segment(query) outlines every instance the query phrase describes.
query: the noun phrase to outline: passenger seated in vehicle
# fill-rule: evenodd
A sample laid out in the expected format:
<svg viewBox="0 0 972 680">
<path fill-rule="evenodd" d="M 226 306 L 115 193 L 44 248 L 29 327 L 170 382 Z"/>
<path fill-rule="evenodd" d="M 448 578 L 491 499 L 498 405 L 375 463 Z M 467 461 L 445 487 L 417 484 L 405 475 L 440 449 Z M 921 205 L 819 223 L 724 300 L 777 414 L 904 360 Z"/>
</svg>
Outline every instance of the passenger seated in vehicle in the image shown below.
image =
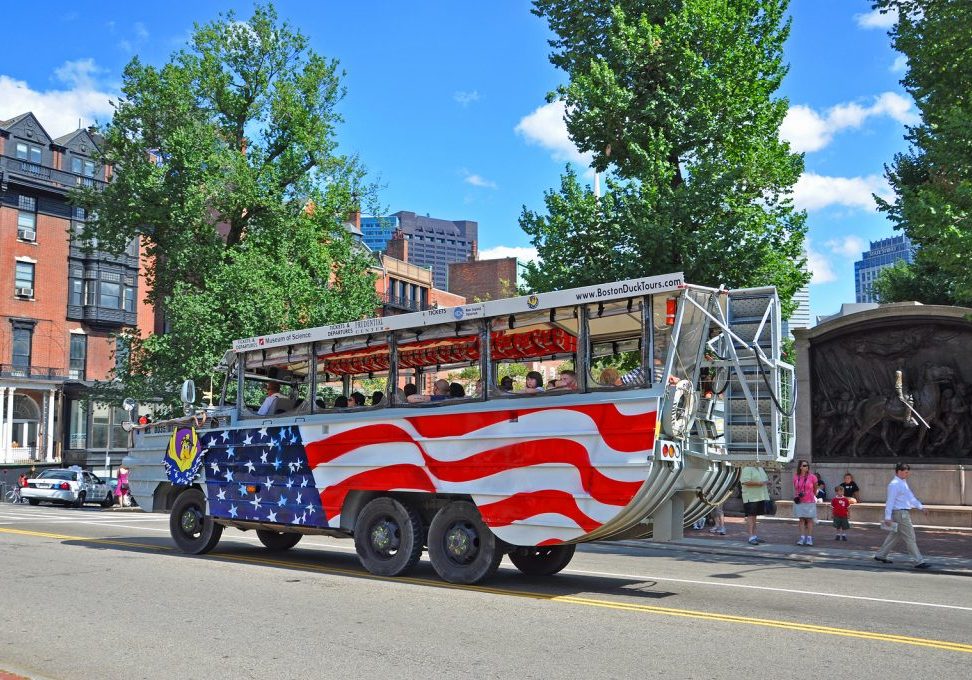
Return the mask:
<svg viewBox="0 0 972 680">
<path fill-rule="evenodd" d="M 272 382 L 265 383 L 266 396 L 256 414 L 262 416 L 275 414 L 277 411 L 278 401 L 283 397 L 279 393 L 279 384 Z"/>
<path fill-rule="evenodd" d="M 543 381 L 542 375 L 537 371 L 531 371 L 526 374 L 525 381 L 525 388 L 519 393 L 539 393 L 544 392 Z"/>
<path fill-rule="evenodd" d="M 616 386 L 621 384 L 621 377 L 617 369 L 613 367 L 607 367 L 602 371 L 598 381 L 599 384 L 603 386 Z"/>
<path fill-rule="evenodd" d="M 350 401 L 354 407 L 360 407 L 365 406 L 366 399 L 363 393 L 356 391 L 350 395 Z"/>
<path fill-rule="evenodd" d="M 572 391 L 576 391 L 578 388 L 576 377 L 576 373 L 572 370 L 564 370 L 559 374 L 556 384 L 556 390 Z"/>
<path fill-rule="evenodd" d="M 384 395 L 382 391 L 374 391 L 371 400 L 371 404 L 374 406 L 378 405 L 383 401 Z"/>
<path fill-rule="evenodd" d="M 407 401 L 409 397 L 417 394 L 417 386 L 413 383 L 408 383 L 403 387 L 404 398 L 400 401 Z"/>
<path fill-rule="evenodd" d="M 449 382 L 443 379 L 439 379 L 434 382 L 432 395 L 426 395 L 414 394 L 406 398 L 409 403 L 418 403 L 442 401 L 450 398 L 450 386 Z"/>
<path fill-rule="evenodd" d="M 499 383 L 499 387 L 501 391 L 506 392 L 512 392 L 514 388 L 514 382 L 511 376 L 507 375 L 502 378 Z"/>
<path fill-rule="evenodd" d="M 348 398 L 342 395 L 336 397 L 332 408 L 347 408 L 349 404 Z"/>
<path fill-rule="evenodd" d="M 452 382 L 449 386 L 449 398 L 456 399 L 461 398 L 465 398 L 466 395 L 463 387 L 460 383 L 456 382 Z"/>
</svg>

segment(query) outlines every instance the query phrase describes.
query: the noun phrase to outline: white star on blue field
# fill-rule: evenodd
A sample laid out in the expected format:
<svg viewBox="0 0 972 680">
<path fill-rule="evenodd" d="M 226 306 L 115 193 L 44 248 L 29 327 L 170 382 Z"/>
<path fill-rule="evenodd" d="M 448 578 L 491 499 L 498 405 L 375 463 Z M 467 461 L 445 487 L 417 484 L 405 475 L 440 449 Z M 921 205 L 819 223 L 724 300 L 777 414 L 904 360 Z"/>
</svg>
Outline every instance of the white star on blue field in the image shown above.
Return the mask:
<svg viewBox="0 0 972 680">
<path fill-rule="evenodd" d="M 209 473 L 206 480 L 210 511 L 213 516 L 235 520 L 327 527 L 318 491 L 315 487 L 299 431 L 297 427 L 265 427 L 249 429 L 231 429 L 204 433 L 201 442 Z M 294 494 L 288 491 L 294 488 L 306 489 L 304 493 Z"/>
</svg>

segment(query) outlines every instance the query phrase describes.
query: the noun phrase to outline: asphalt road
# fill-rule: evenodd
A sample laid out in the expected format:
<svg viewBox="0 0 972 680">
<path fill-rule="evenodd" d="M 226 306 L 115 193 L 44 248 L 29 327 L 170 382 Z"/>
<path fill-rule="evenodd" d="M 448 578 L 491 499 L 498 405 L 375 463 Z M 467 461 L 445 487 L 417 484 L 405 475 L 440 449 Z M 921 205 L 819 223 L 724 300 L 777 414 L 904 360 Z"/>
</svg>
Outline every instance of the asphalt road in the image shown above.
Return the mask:
<svg viewBox="0 0 972 680">
<path fill-rule="evenodd" d="M 880 569 L 859 563 L 821 563 L 604 544 L 585 546 L 561 576 L 537 580 L 524 577 L 506 561 L 496 577 L 480 586 L 462 587 L 442 583 L 425 560 L 409 578 L 371 578 L 358 564 L 351 541 L 309 536 L 288 553 L 267 553 L 252 534 L 227 529 L 217 549 L 205 558 L 179 554 L 168 535 L 167 516 L 85 509 L 0 505 L 0 670 L 35 678 L 375 678 L 740 678 L 744 677 L 967 678 L 972 660 L 972 579 L 963 575 Z"/>
</svg>

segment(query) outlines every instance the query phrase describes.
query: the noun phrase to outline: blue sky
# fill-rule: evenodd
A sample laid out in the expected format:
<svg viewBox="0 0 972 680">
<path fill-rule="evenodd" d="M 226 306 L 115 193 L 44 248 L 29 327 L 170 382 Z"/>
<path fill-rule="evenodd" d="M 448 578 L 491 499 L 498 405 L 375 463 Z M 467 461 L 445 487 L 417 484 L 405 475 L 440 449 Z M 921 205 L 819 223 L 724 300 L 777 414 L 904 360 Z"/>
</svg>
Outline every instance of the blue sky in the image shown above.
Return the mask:
<svg viewBox="0 0 972 680">
<path fill-rule="evenodd" d="M 278 0 L 277 11 L 308 36 L 315 51 L 341 62 L 348 92 L 339 109 L 346 120 L 338 133 L 342 151 L 358 153 L 373 177 L 384 185 L 379 198 L 388 211 L 407 210 L 442 218 L 478 220 L 482 255 L 532 257 L 528 239 L 517 224 L 523 206 L 542 211 L 544 190 L 557 186 L 565 163 L 575 163 L 582 173 L 586 164 L 567 139 L 557 105 L 545 105 L 545 95 L 565 79 L 547 60 L 549 34 L 545 23 L 531 14 L 528 0 L 476 3 L 436 1 L 347 3 L 330 0 Z M 827 314 L 854 300 L 853 263 L 872 240 L 892 235 L 890 224 L 876 212 L 870 193 L 890 195 L 882 167 L 904 148 L 905 125 L 916 121 L 916 107 L 898 83 L 904 73 L 904 59 L 890 48 L 888 18 L 872 13 L 869 0 L 791 0 L 793 27 L 785 52 L 791 69 L 779 94 L 789 99 L 790 111 L 781 134 L 806 155 L 806 171 L 796 189 L 797 204 L 808 211 L 812 315 Z M 134 56 L 157 65 L 185 43 L 194 22 L 206 23 L 231 7 L 246 18 L 253 3 L 228 1 L 143 3 L 101 2 L 79 7 L 76 2 L 50 0 L 39 3 L 9 3 L 4 12 L 9 26 L 33 27 L 6 33 L 4 58 L 0 64 L 0 120 L 32 109 L 54 137 L 111 116 L 108 100 L 117 94 L 124 65 Z"/>
</svg>

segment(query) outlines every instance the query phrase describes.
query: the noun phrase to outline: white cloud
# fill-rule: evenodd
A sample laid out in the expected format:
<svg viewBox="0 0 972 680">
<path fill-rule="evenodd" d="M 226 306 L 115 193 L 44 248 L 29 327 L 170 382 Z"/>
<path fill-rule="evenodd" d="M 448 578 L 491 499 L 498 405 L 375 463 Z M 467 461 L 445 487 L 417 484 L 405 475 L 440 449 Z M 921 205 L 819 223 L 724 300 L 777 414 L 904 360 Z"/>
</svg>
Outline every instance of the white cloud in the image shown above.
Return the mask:
<svg viewBox="0 0 972 680">
<path fill-rule="evenodd" d="M 871 175 L 863 177 L 834 177 L 824 176 L 813 173 L 804 173 L 794 187 L 794 201 L 797 208 L 812 212 L 834 205 L 875 211 L 876 207 L 872 194 L 877 194 L 888 201 L 894 197 L 891 189 L 884 177 L 880 175 Z"/>
<path fill-rule="evenodd" d="M 811 284 L 821 284 L 835 281 L 837 277 L 831 265 L 826 256 L 811 248 L 808 240 L 807 245 L 807 269 L 812 275 Z"/>
<path fill-rule="evenodd" d="M 469 92 L 463 91 L 456 91 L 453 95 L 453 99 L 462 106 L 465 107 L 474 102 L 478 101 L 480 97 L 478 91 L 474 90 Z"/>
<path fill-rule="evenodd" d="M 149 37 L 149 33 L 143 22 L 136 22 L 134 25 L 134 30 L 136 37 L 139 41 L 146 41 Z"/>
<path fill-rule="evenodd" d="M 464 180 L 467 183 L 473 186 L 484 188 L 496 189 L 497 185 L 494 181 L 486 179 L 477 174 L 466 173 Z"/>
<path fill-rule="evenodd" d="M 518 247 L 499 246 L 479 251 L 479 260 L 495 259 L 511 257 L 516 257 L 520 262 L 537 261 L 538 257 L 536 249 L 532 247 Z"/>
<path fill-rule="evenodd" d="M 854 18 L 858 27 L 866 29 L 888 29 L 894 26 L 898 18 L 898 13 L 896 9 L 883 12 L 881 10 L 875 9 L 868 13 L 855 14 Z"/>
<path fill-rule="evenodd" d="M 836 133 L 849 128 L 859 129 L 868 118 L 886 116 L 904 125 L 916 124 L 919 120 L 911 100 L 895 92 L 884 92 L 876 97 L 870 106 L 863 106 L 856 102 L 843 103 L 833 106 L 823 116 L 805 105 L 795 105 L 790 108 L 780 128 L 780 138 L 789 141 L 793 152 L 811 152 L 820 150 L 829 144 Z"/>
<path fill-rule="evenodd" d="M 551 151 L 553 158 L 559 161 L 568 161 L 587 166 L 591 164 L 591 155 L 580 153 L 569 137 L 564 119 L 565 109 L 565 103 L 560 100 L 543 105 L 530 114 L 521 119 L 515 128 L 516 133 L 525 138 L 528 143 L 538 145 Z"/>
<path fill-rule="evenodd" d="M 825 245 L 834 253 L 849 258 L 859 258 L 865 249 L 865 241 L 856 235 L 848 235 L 839 238 L 826 241 Z"/>
<path fill-rule="evenodd" d="M 890 66 L 890 71 L 894 73 L 903 73 L 907 71 L 908 60 L 906 55 L 898 55 L 895 59 L 891 67 Z"/>
<path fill-rule="evenodd" d="M 55 70 L 55 77 L 69 89 L 40 91 L 32 89 L 25 81 L 17 80 L 6 75 L 0 75 L 0 119 L 8 119 L 25 112 L 32 111 L 44 127 L 55 138 L 77 129 L 79 118 L 83 126 L 109 119 L 114 112 L 108 100 L 115 95 L 100 89 L 94 81 L 94 75 L 101 71 L 90 58 L 66 63 Z"/>
</svg>

